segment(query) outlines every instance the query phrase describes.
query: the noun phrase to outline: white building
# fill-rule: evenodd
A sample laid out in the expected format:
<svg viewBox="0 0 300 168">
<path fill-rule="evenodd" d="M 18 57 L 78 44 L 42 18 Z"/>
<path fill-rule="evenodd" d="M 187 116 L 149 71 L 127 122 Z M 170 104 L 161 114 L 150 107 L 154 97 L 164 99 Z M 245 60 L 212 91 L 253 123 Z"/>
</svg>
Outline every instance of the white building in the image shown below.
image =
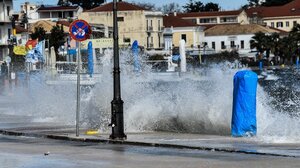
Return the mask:
<svg viewBox="0 0 300 168">
<path fill-rule="evenodd" d="M 255 33 L 260 32 L 271 34 L 272 33 L 281 33 L 283 32 L 269 27 L 265 27 L 260 25 L 254 24 L 244 25 L 236 24 L 232 24 L 230 25 L 217 25 L 205 30 L 205 34 L 204 41 L 207 44 L 208 48 L 212 48 L 213 49 L 217 52 L 228 51 L 236 50 L 237 51 L 241 54 L 246 53 L 251 51 L 250 46 L 250 41 L 255 34 Z"/>
<path fill-rule="evenodd" d="M 37 12 L 37 10 L 39 6 L 35 4 L 32 4 L 28 2 L 23 3 L 25 4 L 21 4 L 21 13 L 26 13 L 28 18 L 28 22 L 31 23 L 36 22 L 34 21 L 38 20 L 39 16 Z"/>
<path fill-rule="evenodd" d="M 37 10 L 38 16 L 38 20 L 46 20 L 55 21 L 71 19 L 77 19 L 78 15 L 84 10 L 79 6 L 47 6 L 41 5 Z"/>
<path fill-rule="evenodd" d="M 4 61 L 3 60 L 6 55 L 7 57 L 9 53 L 8 44 L 8 40 L 10 37 L 12 33 L 12 28 L 10 18 L 13 12 L 13 4 L 12 0 L 2 0 L 4 1 L 0 1 L 0 40 L 0 61 Z"/>
</svg>

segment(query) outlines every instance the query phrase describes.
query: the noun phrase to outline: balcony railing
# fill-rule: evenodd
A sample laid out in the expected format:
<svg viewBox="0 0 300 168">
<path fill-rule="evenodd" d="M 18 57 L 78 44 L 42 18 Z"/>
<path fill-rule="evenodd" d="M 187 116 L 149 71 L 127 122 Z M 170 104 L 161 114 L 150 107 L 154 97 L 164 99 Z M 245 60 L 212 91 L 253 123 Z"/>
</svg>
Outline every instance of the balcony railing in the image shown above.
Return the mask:
<svg viewBox="0 0 300 168">
<path fill-rule="evenodd" d="M 149 45 L 148 43 L 148 48 L 153 48 L 154 46 L 153 42 L 152 44 L 151 42 Z"/>
<path fill-rule="evenodd" d="M 147 31 L 153 31 L 153 27 L 152 26 L 148 26 L 150 27 L 147 27 Z"/>
<path fill-rule="evenodd" d="M 165 31 L 164 30 L 164 27 L 158 27 L 158 31 L 161 32 Z"/>
</svg>

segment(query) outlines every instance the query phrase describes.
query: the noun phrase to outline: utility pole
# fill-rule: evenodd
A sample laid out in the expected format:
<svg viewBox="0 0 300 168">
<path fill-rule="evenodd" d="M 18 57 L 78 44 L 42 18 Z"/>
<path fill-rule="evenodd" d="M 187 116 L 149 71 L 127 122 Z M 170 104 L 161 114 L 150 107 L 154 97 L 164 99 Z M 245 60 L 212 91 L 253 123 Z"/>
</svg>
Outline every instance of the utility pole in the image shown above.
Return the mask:
<svg viewBox="0 0 300 168">
<path fill-rule="evenodd" d="M 113 0 L 113 27 L 114 53 L 114 58 L 113 79 L 113 86 L 114 84 L 113 93 L 113 99 L 111 103 L 111 113 L 112 113 L 110 126 L 112 127 L 112 133 L 110 136 L 111 139 L 118 139 L 123 140 L 127 138 L 127 137 L 124 133 L 124 127 L 123 106 L 123 101 L 121 98 L 120 74 L 119 59 L 119 54 L 118 33 L 117 12 L 117 0 Z"/>
</svg>

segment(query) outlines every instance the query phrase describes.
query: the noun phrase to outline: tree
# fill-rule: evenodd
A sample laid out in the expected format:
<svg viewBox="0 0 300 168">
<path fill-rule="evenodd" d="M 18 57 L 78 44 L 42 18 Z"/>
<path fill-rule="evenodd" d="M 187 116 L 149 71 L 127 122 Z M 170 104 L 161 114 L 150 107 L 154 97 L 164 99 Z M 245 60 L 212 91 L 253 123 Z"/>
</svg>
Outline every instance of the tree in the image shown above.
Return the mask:
<svg viewBox="0 0 300 168">
<path fill-rule="evenodd" d="M 265 0 L 263 3 L 262 0 L 248 0 L 248 4 L 243 6 L 244 9 L 249 7 L 260 6 L 280 6 L 288 3 L 294 0 Z"/>
<path fill-rule="evenodd" d="M 210 2 L 205 4 L 204 4 L 200 1 L 190 0 L 189 3 L 188 3 L 185 5 L 183 7 L 187 13 L 192 12 L 202 12 L 215 11 L 219 11 L 220 7 L 218 4 Z"/>
<path fill-rule="evenodd" d="M 290 58 L 292 62 L 293 55 L 295 57 L 299 57 L 300 53 L 300 25 L 298 24 L 294 26 L 290 32 L 288 37 L 289 39 L 289 40 L 288 44 L 290 45 L 291 53 L 289 58 Z"/>
<path fill-rule="evenodd" d="M 220 10 L 220 6 L 219 5 L 215 3 L 210 2 L 206 4 L 205 3 L 204 10 L 205 11 L 219 11 Z"/>
<path fill-rule="evenodd" d="M 250 41 L 250 48 L 252 49 L 256 48 L 258 52 L 263 53 L 265 51 L 266 45 L 265 47 L 266 35 L 264 33 L 260 32 L 256 33 L 255 34 Z"/>
<path fill-rule="evenodd" d="M 36 27 L 35 26 L 34 31 L 31 35 L 31 38 L 34 39 L 38 39 L 39 41 L 43 41 L 44 40 L 46 36 L 46 32 L 43 27 Z"/>
<path fill-rule="evenodd" d="M 59 6 L 69 6 L 70 5 L 69 0 L 59 0 L 57 4 Z"/>
<path fill-rule="evenodd" d="M 187 4 L 182 7 L 186 10 L 184 11 L 188 13 L 193 12 L 199 12 L 204 10 L 204 4 L 200 1 L 198 1 L 190 0 Z"/>
<path fill-rule="evenodd" d="M 284 5 L 294 0 L 264 0 L 266 1 L 262 3 L 262 6 L 279 6 Z"/>
<path fill-rule="evenodd" d="M 152 10 L 150 11 L 156 10 L 156 8 L 155 4 L 149 3 L 136 2 L 132 3 L 143 8 L 147 10 Z"/>
<path fill-rule="evenodd" d="M 64 44 L 65 40 L 64 42 L 65 35 L 62 27 L 61 27 L 57 25 L 55 26 L 53 26 L 51 30 L 51 33 L 49 38 L 49 42 L 51 47 L 53 46 L 54 47 L 57 58 L 57 60 L 61 60 L 58 57 L 58 50 L 60 46 Z"/>
<path fill-rule="evenodd" d="M 259 6 L 260 4 L 260 0 L 248 0 L 248 4 L 249 2 L 248 6 L 252 7 L 255 6 Z"/>
<path fill-rule="evenodd" d="M 66 0 L 59 0 L 58 3 L 58 5 L 69 5 L 71 2 L 71 4 L 81 6 L 84 10 L 88 10 L 99 6 L 107 0 L 67 0 L 67 3 Z"/>
<path fill-rule="evenodd" d="M 168 14 L 168 13 L 181 12 L 181 8 L 179 4 L 172 2 L 174 3 L 170 3 L 162 6 L 163 13 Z"/>
</svg>

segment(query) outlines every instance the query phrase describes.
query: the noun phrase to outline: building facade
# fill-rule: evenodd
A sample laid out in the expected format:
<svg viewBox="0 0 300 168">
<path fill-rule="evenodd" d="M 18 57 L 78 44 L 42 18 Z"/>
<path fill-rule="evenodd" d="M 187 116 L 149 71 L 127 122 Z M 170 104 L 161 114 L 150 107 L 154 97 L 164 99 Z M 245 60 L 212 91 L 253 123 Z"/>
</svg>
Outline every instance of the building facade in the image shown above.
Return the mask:
<svg viewBox="0 0 300 168">
<path fill-rule="evenodd" d="M 67 20 L 72 20 L 77 19 L 78 15 L 84 10 L 79 6 L 46 6 L 42 5 L 36 10 L 38 14 L 38 20 L 48 20 L 52 21 Z M 34 22 L 33 20 L 32 22 Z"/>
<path fill-rule="evenodd" d="M 38 5 L 27 2 L 23 3 L 25 4 L 21 4 L 20 8 L 21 12 L 21 15 L 26 14 L 28 19 L 28 22 L 31 23 L 32 23 L 38 20 L 39 18 L 39 14 L 38 16 L 37 10 L 39 7 Z"/>
<path fill-rule="evenodd" d="M 141 7 L 125 2 L 118 2 L 118 19 L 119 43 L 125 45 L 130 45 L 136 40 L 138 41 L 139 45 L 145 48 L 150 49 L 159 48 L 163 48 L 163 16 L 162 12 L 153 11 L 149 11 Z M 79 15 L 79 19 L 83 19 L 92 25 L 95 24 L 102 24 L 108 27 L 113 27 L 113 3 L 108 3 L 82 13 Z"/>
<path fill-rule="evenodd" d="M 185 41 L 185 47 L 188 48 L 196 48 L 202 44 L 204 37 L 204 30 L 203 32 L 204 27 L 198 25 L 188 20 L 180 19 L 182 18 L 175 16 L 171 15 L 169 16 L 165 16 L 163 17 L 164 23 L 164 33 L 163 31 L 164 39 L 164 48 L 165 50 L 169 50 L 173 48 L 174 47 L 179 47 L 179 43 L 181 39 Z"/>
<path fill-rule="evenodd" d="M 250 8 L 246 10 L 249 20 L 250 23 L 267 25 L 267 26 L 279 29 L 285 31 L 291 31 L 292 28 L 296 25 L 300 23 L 300 0 L 295 0 L 291 2 L 282 6 L 264 7 L 263 6 Z"/>
<path fill-rule="evenodd" d="M 213 49 L 217 52 L 228 51 L 236 51 L 241 54 L 249 53 L 251 50 L 250 45 L 250 41 L 255 34 L 255 33 L 262 32 L 266 34 L 278 33 L 282 33 L 281 31 L 260 25 L 256 24 L 242 25 L 234 24 L 232 25 L 217 25 L 206 30 L 205 31 L 205 36 L 204 40 L 208 47 L 209 48 Z"/>
<path fill-rule="evenodd" d="M 189 20 L 196 24 L 204 26 L 214 24 L 212 25 L 219 24 L 232 24 L 236 23 L 241 24 L 247 24 L 249 23 L 248 19 L 247 14 L 244 10 L 235 10 L 231 11 L 222 11 L 204 12 L 200 12 L 184 13 L 174 14 L 174 15 L 186 20 Z"/>
<path fill-rule="evenodd" d="M 8 40 L 11 38 L 12 34 L 12 27 L 10 19 L 10 16 L 12 16 L 13 8 L 13 4 L 12 0 L 2 0 L 4 1 L 0 1 L 0 61 L 3 61 L 5 57 L 9 55 L 9 44 Z"/>
</svg>

